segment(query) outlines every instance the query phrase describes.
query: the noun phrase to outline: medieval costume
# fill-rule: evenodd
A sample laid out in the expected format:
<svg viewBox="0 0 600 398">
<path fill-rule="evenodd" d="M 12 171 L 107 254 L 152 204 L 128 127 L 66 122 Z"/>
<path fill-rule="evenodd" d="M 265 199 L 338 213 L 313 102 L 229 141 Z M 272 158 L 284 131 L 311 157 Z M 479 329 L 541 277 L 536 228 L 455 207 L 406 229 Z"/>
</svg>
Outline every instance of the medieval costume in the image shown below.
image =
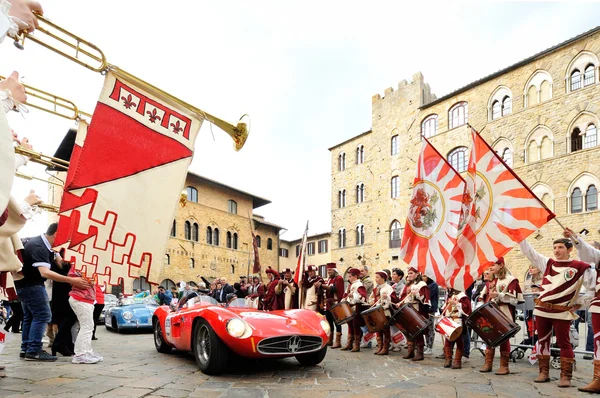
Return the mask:
<svg viewBox="0 0 600 398">
<path fill-rule="evenodd" d="M 369 300 L 369 304 L 373 306 L 380 306 L 385 310 L 385 314 L 389 321 L 391 314 L 390 311 L 390 304 L 395 297 L 393 288 L 387 282 L 387 273 L 380 271 L 375 274 L 382 278 L 384 284 L 379 284 L 374 288 Z M 388 355 L 391 343 L 391 336 L 390 327 L 388 322 L 382 332 L 377 332 L 377 341 L 379 350 L 373 354 L 377 355 Z"/>
<path fill-rule="evenodd" d="M 250 308 L 263 309 L 262 303 L 265 295 L 265 291 L 264 286 L 260 281 L 258 276 L 254 276 L 253 281 L 251 285 L 247 286 L 247 295 L 245 298 L 246 302 Z"/>
<path fill-rule="evenodd" d="M 281 287 L 284 300 L 284 309 L 288 310 L 291 309 L 298 309 L 298 285 L 294 281 L 291 269 L 288 268 L 283 271 L 284 273 L 284 277 L 281 281 L 278 288 Z"/>
<path fill-rule="evenodd" d="M 321 301 L 321 308 L 324 312 L 327 320 L 330 326 L 331 332 L 329 339 L 331 343 L 330 345 L 332 349 L 339 348 L 341 347 L 342 326 L 335 324 L 333 316 L 330 309 L 337 304 L 343 296 L 344 292 L 344 281 L 342 276 L 338 273 L 335 263 L 328 263 L 326 266 L 328 277 L 321 291 L 322 291 L 323 297 Z M 335 341 L 332 341 L 334 328 L 335 326 Z"/>
<path fill-rule="evenodd" d="M 463 326 L 463 334 L 467 333 L 466 321 L 468 316 L 471 314 L 471 301 L 467 295 L 463 292 L 459 292 L 455 290 L 453 295 L 449 298 L 447 303 L 442 312 L 442 316 L 448 316 L 455 322 Z M 464 344 L 462 335 L 454 341 L 450 341 L 449 339 L 445 339 L 444 346 L 444 351 L 445 359 L 444 368 L 460 369 L 462 366 L 462 358 L 464 350 Z M 453 347 L 456 343 L 456 351 L 453 358 Z"/>
<path fill-rule="evenodd" d="M 320 297 L 318 293 L 322 284 L 324 283 L 323 279 L 317 274 L 317 267 L 314 265 L 309 265 L 306 272 L 303 277 L 302 287 L 303 291 L 303 302 L 301 308 L 310 310 L 314 311 L 318 311 Z"/>
<path fill-rule="evenodd" d="M 407 271 L 417 274 L 415 280 L 406 283 L 400 301 L 402 303 L 410 303 L 423 317 L 428 318 L 429 314 L 430 298 L 429 288 L 425 282 L 421 280 L 419 271 L 415 267 L 410 267 Z M 408 353 L 401 358 L 406 359 L 411 359 L 414 361 L 419 361 L 424 359 L 423 352 L 424 352 L 425 338 L 423 334 L 421 334 L 413 341 L 408 341 Z"/>
<path fill-rule="evenodd" d="M 268 268 L 265 272 L 269 275 L 271 275 L 271 279 L 267 286 L 266 292 L 264 298 L 264 309 L 268 311 L 283 310 L 284 308 L 284 297 L 282 293 L 282 289 L 280 289 L 278 294 L 276 290 L 279 285 L 280 280 L 280 276 L 278 272 L 272 268 Z"/>
<path fill-rule="evenodd" d="M 367 292 L 360 280 L 360 272 L 357 268 L 352 268 L 347 271 L 348 272 L 350 284 L 346 290 L 341 301 L 345 301 L 353 307 L 354 307 L 355 317 L 348 325 L 348 338 L 346 346 L 343 347 L 342 350 L 351 350 L 351 352 L 360 352 L 360 342 L 362 338 L 362 333 L 361 326 L 365 325 L 360 313 L 364 310 L 367 303 Z"/>
</svg>

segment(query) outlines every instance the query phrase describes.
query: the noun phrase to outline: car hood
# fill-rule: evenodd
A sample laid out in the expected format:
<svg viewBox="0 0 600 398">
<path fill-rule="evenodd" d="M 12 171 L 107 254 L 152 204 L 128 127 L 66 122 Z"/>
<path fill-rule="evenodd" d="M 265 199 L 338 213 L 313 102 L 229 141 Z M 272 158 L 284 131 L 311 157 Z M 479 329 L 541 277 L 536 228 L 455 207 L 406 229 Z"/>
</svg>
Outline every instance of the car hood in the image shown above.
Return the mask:
<svg viewBox="0 0 600 398">
<path fill-rule="evenodd" d="M 272 333 L 291 334 L 321 334 L 322 328 L 319 321 L 324 318 L 315 312 L 307 310 L 298 310 L 276 311 L 264 312 L 246 308 L 237 308 L 229 310 L 246 321 L 257 331 L 268 330 Z"/>
</svg>

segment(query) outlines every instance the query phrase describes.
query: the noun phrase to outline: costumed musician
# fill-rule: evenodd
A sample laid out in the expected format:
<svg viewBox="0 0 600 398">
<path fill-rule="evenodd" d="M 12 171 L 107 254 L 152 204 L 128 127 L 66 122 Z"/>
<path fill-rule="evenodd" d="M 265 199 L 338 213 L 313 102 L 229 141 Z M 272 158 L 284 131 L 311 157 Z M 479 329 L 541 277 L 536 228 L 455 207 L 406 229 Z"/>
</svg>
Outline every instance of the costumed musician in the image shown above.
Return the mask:
<svg viewBox="0 0 600 398">
<path fill-rule="evenodd" d="M 323 282 L 323 280 L 317 273 L 317 266 L 313 265 L 307 266 L 307 270 L 303 276 L 302 288 L 303 290 L 303 302 L 301 306 L 302 309 L 306 309 L 314 311 L 318 311 L 320 298 L 319 294 L 319 289 Z"/>
<path fill-rule="evenodd" d="M 386 272 L 382 271 L 378 271 L 375 275 L 375 281 L 376 285 L 369 299 L 369 304 L 372 306 L 380 306 L 384 309 L 388 322 L 391 315 L 390 310 L 390 305 L 393 299 L 397 300 L 397 298 L 394 294 L 393 288 L 387 282 L 388 276 Z M 374 355 L 388 355 L 391 343 L 391 335 L 389 321 L 382 332 L 377 332 L 377 341 L 379 349 Z"/>
<path fill-rule="evenodd" d="M 480 295 L 480 299 L 485 303 L 492 301 L 496 303 L 501 311 L 510 319 L 515 321 L 516 309 L 517 304 L 524 301 L 523 296 L 518 279 L 509 274 L 505 264 L 504 257 L 499 257 L 496 262 L 487 269 L 494 277 L 491 281 L 487 282 Z M 511 348 L 509 339 L 504 342 L 500 346 L 500 368 L 494 373 L 497 375 L 505 375 L 509 374 L 509 364 Z M 479 371 L 484 373 L 491 372 L 493 365 L 493 361 L 495 354 L 495 347 L 487 347 L 485 353 L 485 361 L 483 366 Z"/>
<path fill-rule="evenodd" d="M 247 294 L 245 298 L 246 302 L 250 308 L 255 308 L 261 310 L 263 309 L 263 305 L 262 305 L 265 293 L 264 285 L 260 282 L 260 278 L 255 275 L 252 279 L 252 284 L 247 286 Z"/>
<path fill-rule="evenodd" d="M 415 309 L 425 318 L 429 318 L 430 294 L 427 284 L 422 279 L 421 275 L 417 269 L 413 267 L 411 267 L 407 270 L 406 283 L 399 303 L 394 305 L 399 308 L 401 304 L 408 303 L 412 304 Z M 424 359 L 423 352 L 424 354 L 425 336 L 422 334 L 417 337 L 415 341 L 408 341 L 408 352 L 401 358 L 406 359 L 411 359 L 414 361 L 419 361 Z"/>
<path fill-rule="evenodd" d="M 578 294 L 582 284 L 587 289 L 594 289 L 596 281 L 596 271 L 587 263 L 569 258 L 574 245 L 570 239 L 562 238 L 553 241 L 553 251 L 555 259 L 546 257 L 538 253 L 524 239 L 520 244 L 521 251 L 529 261 L 543 273 L 543 277 L 539 297 L 534 300 L 535 304 L 534 314 L 536 321 L 539 348 L 538 359 L 539 375 L 534 381 L 540 383 L 550 381 L 549 373 L 550 361 L 550 341 L 553 330 L 560 350 L 560 356 L 561 372 L 558 387 L 565 388 L 570 386 L 574 361 L 574 354 L 569 335 L 571 321 L 577 318 L 575 311 L 580 307 Z"/>
<path fill-rule="evenodd" d="M 280 281 L 277 289 L 282 289 L 284 298 L 284 310 L 294 309 L 298 309 L 298 285 L 294 282 L 294 278 L 292 274 L 292 270 L 288 268 L 283 270 L 284 277 Z"/>
<path fill-rule="evenodd" d="M 321 287 L 321 291 L 323 296 L 320 302 L 322 311 L 323 311 L 330 326 L 331 334 L 330 333 L 328 344 L 330 343 L 332 349 L 341 348 L 342 325 L 336 325 L 330 309 L 340 301 L 344 294 L 344 282 L 343 277 L 339 274 L 335 263 L 327 263 L 326 267 L 328 278 Z M 333 333 L 335 327 L 335 340 L 334 342 Z"/>
<path fill-rule="evenodd" d="M 471 301 L 465 293 L 451 288 L 448 288 L 448 301 L 443 310 L 441 315 L 449 317 L 455 322 L 463 326 L 463 331 L 461 336 L 454 341 L 447 339 L 444 340 L 444 353 L 445 359 L 444 368 L 461 369 L 462 365 L 462 358 L 464 350 L 463 334 L 468 333 L 466 323 L 467 318 L 471 313 Z M 453 358 L 453 348 L 456 343 L 456 351 Z"/>
<path fill-rule="evenodd" d="M 350 352 L 360 352 L 360 344 L 362 337 L 362 331 L 360 327 L 364 325 L 364 321 L 360 315 L 367 304 L 367 292 L 360 279 L 360 270 L 356 268 L 350 268 L 347 272 L 349 285 L 344 294 L 341 301 L 346 301 L 350 306 L 354 307 L 355 317 L 348 325 L 348 336 L 346 345 L 340 350 L 350 350 Z"/>
<path fill-rule="evenodd" d="M 282 293 L 282 289 L 277 290 L 278 286 L 279 286 L 280 276 L 278 272 L 270 267 L 265 271 L 270 280 L 267 286 L 266 291 L 264 298 L 264 309 L 267 311 L 284 310 L 284 297 Z"/>
</svg>

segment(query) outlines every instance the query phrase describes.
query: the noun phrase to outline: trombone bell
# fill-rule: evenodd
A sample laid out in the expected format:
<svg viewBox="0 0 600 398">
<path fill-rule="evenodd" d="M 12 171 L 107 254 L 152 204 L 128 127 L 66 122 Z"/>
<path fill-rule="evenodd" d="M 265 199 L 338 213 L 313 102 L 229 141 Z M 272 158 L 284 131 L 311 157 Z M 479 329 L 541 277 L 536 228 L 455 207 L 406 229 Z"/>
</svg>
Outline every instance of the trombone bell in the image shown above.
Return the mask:
<svg viewBox="0 0 600 398">
<path fill-rule="evenodd" d="M 63 171 L 67 171 L 70 162 L 54 157 L 50 156 L 37 152 L 33 151 L 21 146 L 16 146 L 14 149 L 15 153 L 29 158 L 31 162 L 37 163 Z"/>
</svg>

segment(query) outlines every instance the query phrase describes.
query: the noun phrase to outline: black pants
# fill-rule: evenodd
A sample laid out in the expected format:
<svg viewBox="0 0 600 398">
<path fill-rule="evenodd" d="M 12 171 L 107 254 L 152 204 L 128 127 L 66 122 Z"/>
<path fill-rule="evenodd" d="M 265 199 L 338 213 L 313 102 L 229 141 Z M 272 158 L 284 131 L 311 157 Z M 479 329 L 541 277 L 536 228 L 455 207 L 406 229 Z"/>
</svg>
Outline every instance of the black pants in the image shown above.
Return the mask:
<svg viewBox="0 0 600 398">
<path fill-rule="evenodd" d="M 23 319 L 23 310 L 20 302 L 14 302 L 9 305 L 12 310 L 12 314 L 4 328 L 8 332 L 12 327 L 12 332 L 16 333 L 20 332 L 21 323 Z"/>
<path fill-rule="evenodd" d="M 93 318 L 94 322 L 94 327 L 93 334 L 92 338 L 95 339 L 96 325 L 98 321 L 102 311 L 104 307 L 104 304 L 94 304 Z"/>
<path fill-rule="evenodd" d="M 334 330 L 334 326 L 336 332 L 341 333 L 342 331 L 342 326 L 340 325 L 336 325 L 334 321 L 333 315 L 332 315 L 331 311 L 325 311 L 325 315 L 328 322 L 331 330 Z"/>
<path fill-rule="evenodd" d="M 73 326 L 77 321 L 77 317 L 70 307 L 64 309 L 59 326 L 58 327 L 58 333 L 56 334 L 54 342 L 52 348 L 53 351 L 64 352 L 74 352 L 74 345 L 71 330 Z"/>
</svg>

